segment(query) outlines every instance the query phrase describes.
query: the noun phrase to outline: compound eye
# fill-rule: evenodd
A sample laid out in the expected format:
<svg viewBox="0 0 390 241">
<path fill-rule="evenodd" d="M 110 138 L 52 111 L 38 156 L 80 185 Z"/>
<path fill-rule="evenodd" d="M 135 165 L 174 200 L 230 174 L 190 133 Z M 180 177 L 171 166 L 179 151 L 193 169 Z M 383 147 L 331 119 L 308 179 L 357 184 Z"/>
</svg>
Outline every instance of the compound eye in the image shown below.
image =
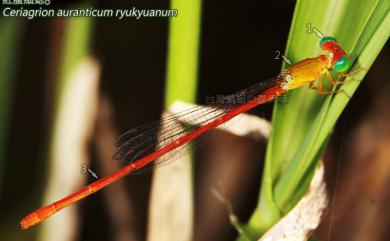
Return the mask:
<svg viewBox="0 0 390 241">
<path fill-rule="evenodd" d="M 322 49 L 323 44 L 327 42 L 332 42 L 336 43 L 336 39 L 332 37 L 325 37 L 321 39 L 320 42 L 320 46 Z"/>
<path fill-rule="evenodd" d="M 340 73 L 343 72 L 347 71 L 349 69 L 350 65 L 350 61 L 348 57 L 347 56 L 343 56 L 337 61 L 336 61 L 334 65 L 333 66 L 333 67 L 336 71 Z"/>
</svg>

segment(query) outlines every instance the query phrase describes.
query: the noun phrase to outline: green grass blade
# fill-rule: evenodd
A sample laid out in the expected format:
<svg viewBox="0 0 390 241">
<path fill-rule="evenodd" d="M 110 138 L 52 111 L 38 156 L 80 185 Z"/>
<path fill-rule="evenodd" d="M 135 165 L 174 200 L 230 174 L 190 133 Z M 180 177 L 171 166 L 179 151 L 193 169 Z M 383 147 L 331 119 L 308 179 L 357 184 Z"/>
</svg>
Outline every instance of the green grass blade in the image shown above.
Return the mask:
<svg viewBox="0 0 390 241">
<path fill-rule="evenodd" d="M 258 205 L 247 226 L 248 232 L 252 238 L 256 238 L 263 233 L 299 200 L 299 196 L 304 193 L 305 187 L 311 178 L 310 171 L 321 157 L 322 150 L 337 120 L 350 99 L 342 93 L 332 96 L 320 96 L 316 93 L 305 88 L 289 91 L 287 104 L 275 104 L 273 116 L 273 131 L 268 145 L 260 197 Z M 309 23 L 319 29 L 326 35 L 336 36 L 337 40 L 350 56 L 353 63 L 352 69 L 362 66 L 369 68 L 388 39 L 390 26 L 388 18 L 390 7 L 390 0 L 372 0 L 364 1 L 340 0 L 323 1 L 308 0 L 297 2 L 286 51 L 286 56 L 295 63 L 305 58 L 315 56 L 320 53 L 319 40 L 315 35 L 306 33 L 306 25 Z M 360 82 L 354 81 L 342 86 L 349 94 L 353 94 Z M 367 71 L 361 71 L 353 77 L 361 80 Z"/>
<path fill-rule="evenodd" d="M 66 80 L 67 80 L 77 64 L 79 64 L 82 59 L 89 55 L 90 47 L 90 42 L 93 25 L 93 19 L 87 18 L 82 18 L 72 17 L 70 18 L 66 18 L 65 25 L 66 23 L 65 41 L 64 39 L 63 56 L 61 66 L 59 73 L 59 84 L 58 88 L 60 95 L 66 84 Z M 61 100 L 61 95 L 57 98 Z"/>
<path fill-rule="evenodd" d="M 356 69 L 362 66 L 368 69 L 378 55 L 388 38 L 390 26 L 387 22 L 386 17 L 389 13 L 390 7 L 389 1 L 366 1 L 359 3 L 353 2 L 348 3 L 344 11 L 340 11 L 342 25 L 336 25 L 334 31 L 338 37 L 339 41 L 347 52 L 351 54 L 351 60 L 355 63 L 351 69 Z M 276 184 L 274 189 L 275 201 L 282 210 L 287 211 L 285 207 L 298 187 L 298 185 L 307 169 L 312 163 L 317 161 L 315 157 L 330 134 L 334 125 L 348 102 L 351 99 L 342 92 L 334 96 L 327 96 L 319 111 L 314 111 L 315 115 L 314 123 L 310 118 L 308 125 L 312 127 L 306 134 L 304 140 L 284 172 Z M 353 94 L 360 83 L 358 80 L 354 82 L 347 83 L 341 87 L 351 95 Z M 361 71 L 353 77 L 362 80 L 367 71 Z M 352 7 L 355 12 L 362 13 L 355 15 L 355 19 L 351 19 L 349 14 Z M 349 29 L 344 26 L 350 23 Z M 361 6 L 367 4 L 364 8 Z"/>
<path fill-rule="evenodd" d="M 181 100 L 189 102 L 194 102 L 196 98 L 197 83 L 199 40 L 200 33 L 201 1 L 202 0 L 190 1 L 171 0 L 171 8 L 180 10 L 177 18 L 171 18 L 170 22 L 169 35 L 167 74 L 167 79 L 165 103 L 167 107 L 175 100 Z"/>
</svg>

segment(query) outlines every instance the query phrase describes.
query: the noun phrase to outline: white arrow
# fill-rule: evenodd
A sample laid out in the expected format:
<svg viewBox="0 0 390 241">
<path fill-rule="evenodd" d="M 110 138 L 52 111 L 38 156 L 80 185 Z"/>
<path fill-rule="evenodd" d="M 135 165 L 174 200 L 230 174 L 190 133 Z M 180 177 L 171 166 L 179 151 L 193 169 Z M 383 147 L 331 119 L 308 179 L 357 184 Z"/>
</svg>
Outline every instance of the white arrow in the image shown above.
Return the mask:
<svg viewBox="0 0 390 241">
<path fill-rule="evenodd" d="M 95 178 L 98 179 L 98 177 L 96 173 L 94 172 L 89 168 L 88 169 L 89 173 Z"/>
</svg>

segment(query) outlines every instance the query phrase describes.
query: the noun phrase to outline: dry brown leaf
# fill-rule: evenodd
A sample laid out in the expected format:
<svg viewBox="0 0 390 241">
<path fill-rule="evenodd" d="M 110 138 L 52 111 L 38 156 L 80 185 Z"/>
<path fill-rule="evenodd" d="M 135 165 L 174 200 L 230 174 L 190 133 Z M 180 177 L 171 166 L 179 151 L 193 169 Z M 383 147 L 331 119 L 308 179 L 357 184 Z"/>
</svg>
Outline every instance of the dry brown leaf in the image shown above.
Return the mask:
<svg viewBox="0 0 390 241">
<path fill-rule="evenodd" d="M 324 182 L 324 167 L 322 163 L 320 163 L 315 172 L 308 191 L 305 195 L 292 210 L 259 239 L 259 241 L 303 241 L 308 240 L 312 232 L 316 229 L 320 222 L 324 210 L 328 203 L 325 180 Z"/>
<path fill-rule="evenodd" d="M 88 150 L 88 141 L 92 134 L 96 117 L 98 102 L 98 92 L 99 84 L 100 66 L 93 58 L 87 58 L 80 62 L 75 68 L 68 80 L 60 99 L 52 136 L 50 155 L 51 163 L 48 186 L 45 195 L 44 202 L 49 203 L 62 197 L 76 190 L 82 186 L 86 176 L 80 174 L 80 163 L 88 163 L 89 159 Z M 76 213 L 76 204 L 65 209 L 44 222 L 40 240 L 49 241 L 53 240 L 62 241 L 74 240 L 77 233 L 78 228 Z"/>
</svg>

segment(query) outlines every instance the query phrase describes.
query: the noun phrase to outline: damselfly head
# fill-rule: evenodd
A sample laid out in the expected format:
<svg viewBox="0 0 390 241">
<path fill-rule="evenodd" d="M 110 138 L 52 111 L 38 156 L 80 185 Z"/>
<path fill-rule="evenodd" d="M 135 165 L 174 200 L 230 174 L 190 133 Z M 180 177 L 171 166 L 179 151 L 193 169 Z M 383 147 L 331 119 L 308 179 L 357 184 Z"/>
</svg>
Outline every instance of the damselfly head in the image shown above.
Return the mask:
<svg viewBox="0 0 390 241">
<path fill-rule="evenodd" d="M 320 41 L 320 46 L 322 49 L 326 50 L 328 49 L 326 49 L 328 44 L 324 45 L 326 43 L 337 43 L 336 39 L 333 37 L 327 36 L 323 38 Z"/>
<path fill-rule="evenodd" d="M 339 45 L 334 37 L 327 36 L 327 37 L 322 38 L 320 42 L 320 45 L 323 50 L 328 52 L 333 68 L 338 72 L 344 72 L 348 70 L 350 66 L 350 61 L 345 51 Z"/>
</svg>

